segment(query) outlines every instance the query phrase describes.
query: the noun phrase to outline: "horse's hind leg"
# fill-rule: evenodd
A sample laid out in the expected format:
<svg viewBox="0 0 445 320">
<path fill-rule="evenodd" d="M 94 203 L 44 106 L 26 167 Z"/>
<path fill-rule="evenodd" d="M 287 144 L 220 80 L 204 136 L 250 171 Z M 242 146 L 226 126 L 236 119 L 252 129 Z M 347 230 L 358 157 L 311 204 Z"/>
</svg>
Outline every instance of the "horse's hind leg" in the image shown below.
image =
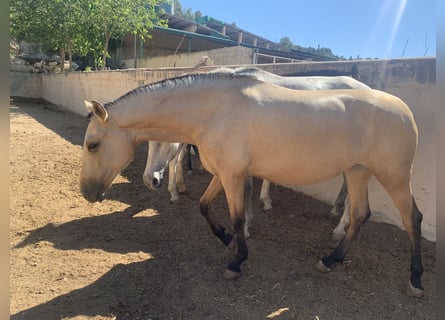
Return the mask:
<svg viewBox="0 0 445 320">
<path fill-rule="evenodd" d="M 223 191 L 223 187 L 219 178 L 214 175 L 209 185 L 200 199 L 200 213 L 204 216 L 212 231 L 227 247 L 229 245 L 233 237 L 230 233 L 226 233 L 225 228 L 220 225 L 214 218 L 211 210 L 211 206 L 214 200 L 219 193 Z"/>
<path fill-rule="evenodd" d="M 371 174 L 368 169 L 360 165 L 356 165 L 345 172 L 348 191 L 349 191 L 349 204 L 346 208 L 344 214 L 349 214 L 349 225 L 344 237 L 330 255 L 324 258 L 316 265 L 318 269 L 325 272 L 330 270 L 335 263 L 343 262 L 346 253 L 357 234 L 360 228 L 370 215 L 370 211 L 368 197 L 368 182 Z"/>
<path fill-rule="evenodd" d="M 189 171 L 192 171 L 192 162 L 191 158 L 192 148 L 193 150 L 193 151 L 198 158 L 199 160 L 199 151 L 197 147 L 195 145 L 187 144 L 186 148 L 188 152 L 187 157 L 186 169 Z M 199 167 L 202 169 L 202 165 L 200 163 Z"/>
<path fill-rule="evenodd" d="M 244 199 L 245 215 L 244 234 L 246 239 L 250 238 L 249 230 L 248 230 L 253 220 L 253 198 L 252 200 L 253 192 L 253 179 L 254 178 L 250 177 L 246 179 L 244 189 Z"/>
<path fill-rule="evenodd" d="M 345 177 L 343 173 L 343 182 L 341 188 L 337 197 L 334 203 L 334 206 L 331 211 L 331 214 L 336 215 L 334 216 L 342 215 L 345 209 L 345 203 L 347 195 L 347 187 Z"/>
<path fill-rule="evenodd" d="M 423 268 L 421 254 L 421 230 L 422 214 L 418 208 L 413 198 L 409 180 L 410 175 L 408 171 L 407 174 L 401 179 L 397 179 L 393 176 L 390 178 L 376 176 L 377 180 L 384 186 L 390 195 L 401 216 L 404 225 L 409 237 L 411 248 L 411 276 L 407 291 L 408 296 L 422 297 L 424 292 L 421 282 L 421 277 L 423 273 Z"/>
<path fill-rule="evenodd" d="M 349 225 L 349 208 L 348 210 L 349 202 L 348 197 L 346 197 L 346 199 L 344 203 L 345 208 L 344 209 L 340 220 L 337 226 L 336 227 L 333 231 L 332 235 L 332 239 L 335 243 L 343 239 L 346 233 L 347 228 Z"/>
<path fill-rule="evenodd" d="M 192 146 L 193 145 L 187 144 L 186 148 L 187 152 L 187 158 L 186 169 L 189 171 L 193 170 L 192 169 L 191 151 Z"/>
<path fill-rule="evenodd" d="M 272 208 L 272 200 L 270 197 L 270 181 L 268 180 L 263 180 L 263 182 L 260 194 L 260 200 L 262 201 L 264 205 L 263 210 L 266 211 L 270 211 Z"/>
</svg>

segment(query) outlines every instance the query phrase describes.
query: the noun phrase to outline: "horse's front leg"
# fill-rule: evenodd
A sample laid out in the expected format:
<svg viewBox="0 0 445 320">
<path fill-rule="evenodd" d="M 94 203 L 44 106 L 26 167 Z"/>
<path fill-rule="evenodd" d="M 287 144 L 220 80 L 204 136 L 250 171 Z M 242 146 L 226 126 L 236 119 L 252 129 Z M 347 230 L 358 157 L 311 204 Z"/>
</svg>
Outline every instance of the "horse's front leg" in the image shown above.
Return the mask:
<svg viewBox="0 0 445 320">
<path fill-rule="evenodd" d="M 243 177 L 228 179 L 223 184 L 229 208 L 231 220 L 233 225 L 234 233 L 237 246 L 235 257 L 229 264 L 224 273 L 224 278 L 231 280 L 237 280 L 241 275 L 241 263 L 248 258 L 248 251 L 244 231 L 245 218 L 244 205 L 244 198 L 245 178 Z"/>
<path fill-rule="evenodd" d="M 177 164 L 177 158 L 174 158 L 169 164 L 169 175 L 168 190 L 171 195 L 170 202 L 174 203 L 179 201 L 179 196 L 177 190 L 177 186 L 176 181 L 177 177 L 176 176 L 177 172 L 176 172 L 175 168 Z"/>
<path fill-rule="evenodd" d="M 253 179 L 254 178 L 250 177 L 246 179 L 245 184 L 244 191 L 245 213 L 245 217 L 244 234 L 246 239 L 250 238 L 249 227 L 251 226 L 253 219 Z"/>
<path fill-rule="evenodd" d="M 186 149 L 186 145 L 183 145 L 180 152 L 177 157 L 176 161 L 175 170 L 175 177 L 176 181 L 177 189 L 179 193 L 185 193 L 187 192 L 187 188 L 184 181 L 183 171 L 183 167 L 182 163 L 185 153 Z"/>
<path fill-rule="evenodd" d="M 206 220 L 210 227 L 214 235 L 217 236 L 227 247 L 231 242 L 233 237 L 230 233 L 226 233 L 225 228 L 220 225 L 214 218 L 212 213 L 211 206 L 214 200 L 219 193 L 223 191 L 223 187 L 219 178 L 214 175 L 209 185 L 200 199 L 200 211 Z"/>
</svg>

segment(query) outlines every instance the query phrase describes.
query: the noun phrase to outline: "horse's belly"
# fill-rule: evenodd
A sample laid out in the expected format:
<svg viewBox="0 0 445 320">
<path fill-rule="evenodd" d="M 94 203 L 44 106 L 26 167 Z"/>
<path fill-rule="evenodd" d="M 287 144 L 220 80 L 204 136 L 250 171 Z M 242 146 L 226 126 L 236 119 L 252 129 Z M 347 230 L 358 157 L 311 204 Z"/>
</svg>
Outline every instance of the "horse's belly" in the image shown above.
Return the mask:
<svg viewBox="0 0 445 320">
<path fill-rule="evenodd" d="M 279 147 L 270 143 L 268 148 L 260 148 L 252 150 L 250 165 L 248 170 L 250 175 L 269 180 L 279 184 L 302 185 L 317 183 L 335 176 L 341 173 L 345 170 L 353 165 L 365 160 L 360 157 L 361 152 L 360 148 L 351 148 L 353 142 L 348 139 L 338 137 L 335 140 L 325 139 L 329 143 L 322 143 L 305 139 L 305 141 L 293 139 L 293 141 L 283 144 Z"/>
<path fill-rule="evenodd" d="M 317 183 L 333 177 L 343 172 L 349 165 L 347 162 L 341 163 L 332 163 L 328 165 L 322 163 L 318 164 L 314 161 L 311 165 L 303 164 L 297 160 L 296 162 L 289 164 L 280 163 L 275 166 L 266 165 L 257 170 L 253 168 L 249 171 L 249 175 L 269 180 L 277 184 L 294 185 L 305 185 Z"/>
</svg>

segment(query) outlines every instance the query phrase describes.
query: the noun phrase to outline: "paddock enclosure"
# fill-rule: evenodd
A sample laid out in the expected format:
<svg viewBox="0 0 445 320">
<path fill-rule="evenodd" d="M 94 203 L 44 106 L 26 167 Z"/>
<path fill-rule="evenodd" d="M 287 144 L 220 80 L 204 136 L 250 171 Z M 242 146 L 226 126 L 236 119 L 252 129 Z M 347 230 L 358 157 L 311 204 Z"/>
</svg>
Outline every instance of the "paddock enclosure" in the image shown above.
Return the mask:
<svg viewBox="0 0 445 320">
<path fill-rule="evenodd" d="M 261 65 L 261 69 L 281 76 L 346 75 L 354 75 L 362 82 L 374 89 L 379 89 L 399 97 L 410 106 L 416 120 L 419 131 L 419 139 L 413 173 L 413 189 L 416 202 L 423 214 L 422 236 L 431 241 L 436 241 L 436 145 L 435 130 L 436 124 L 435 109 L 441 105 L 436 88 L 436 58 L 413 58 L 407 59 L 373 60 L 360 60 L 325 62 L 283 63 Z M 41 98 L 80 115 L 86 115 L 85 100 L 95 99 L 104 103 L 112 100 L 140 85 L 144 85 L 192 71 L 188 68 L 162 68 L 160 69 L 130 69 L 99 72 L 76 72 L 61 74 L 36 74 L 16 72 L 10 72 L 10 96 L 17 97 Z M 387 193 L 375 179 L 371 178 L 369 189 L 370 202 L 373 213 L 371 220 L 378 222 L 386 222 L 402 227 L 400 216 Z M 340 176 L 318 184 L 306 186 L 294 186 L 296 190 L 328 203 L 333 203 L 341 186 L 342 177 Z M 219 66 L 201 67 L 199 72 L 211 71 Z"/>
<path fill-rule="evenodd" d="M 254 220 L 249 241 L 250 256 L 243 266 L 243 277 L 234 283 L 223 279 L 221 272 L 232 253 L 213 236 L 199 210 L 198 200 L 212 178 L 205 171 L 197 169 L 185 177 L 188 193 L 181 195 L 179 203 L 171 204 L 166 184 L 159 190 L 147 190 L 142 180 L 147 154 L 146 144 L 141 144 L 136 151 L 134 161 L 119 175 L 102 203 L 90 204 L 79 193 L 79 177 L 83 136 L 88 120 L 43 101 L 11 99 L 10 106 L 10 311 L 12 319 L 291 319 L 436 319 L 436 266 L 435 243 L 422 239 L 422 254 L 425 270 L 422 278 L 426 296 L 420 299 L 407 297 L 404 292 L 409 271 L 409 244 L 406 232 L 392 225 L 367 221 L 343 263 L 327 274 L 320 274 L 313 265 L 330 250 L 330 236 L 339 219 L 331 216 L 329 205 L 298 192 L 279 186 L 271 187 L 271 195 L 274 200 L 274 214 L 263 213 L 258 197 L 261 180 L 254 180 Z M 219 195 L 214 211 L 225 226 L 230 227 L 225 197 Z"/>
</svg>

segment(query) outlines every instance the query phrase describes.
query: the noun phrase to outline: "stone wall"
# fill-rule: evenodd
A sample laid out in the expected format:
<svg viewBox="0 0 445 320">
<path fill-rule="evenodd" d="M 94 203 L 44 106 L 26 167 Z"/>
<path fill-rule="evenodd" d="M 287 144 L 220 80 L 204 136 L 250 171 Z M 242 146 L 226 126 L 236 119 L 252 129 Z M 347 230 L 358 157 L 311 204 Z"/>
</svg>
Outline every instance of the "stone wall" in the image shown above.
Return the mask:
<svg viewBox="0 0 445 320">
<path fill-rule="evenodd" d="M 374 60 L 335 62 L 312 62 L 285 64 L 256 65 L 266 70 L 283 75 L 354 75 L 373 88 L 384 90 L 401 98 L 410 106 L 416 119 L 419 131 L 419 143 L 413 170 L 413 190 L 418 206 L 425 215 L 422 226 L 424 238 L 435 241 L 436 237 L 436 143 L 434 110 L 438 104 L 436 92 L 436 61 L 433 57 L 422 59 Z M 193 70 L 193 68 L 133 69 L 115 71 L 91 72 L 76 72 L 61 74 L 36 74 L 11 72 L 10 79 L 11 96 L 41 98 L 78 114 L 86 115 L 83 100 L 95 99 L 105 103 L 116 98 L 137 86 L 157 81 Z M 371 219 L 401 226 L 401 219 L 385 191 L 373 178 L 370 183 L 370 203 L 373 214 Z M 341 176 L 319 184 L 293 188 L 332 204 L 340 188 Z M 201 71 L 213 70 L 216 66 L 201 67 Z M 204 54 L 209 54 L 210 51 L 196 56 L 195 63 Z"/>
</svg>

